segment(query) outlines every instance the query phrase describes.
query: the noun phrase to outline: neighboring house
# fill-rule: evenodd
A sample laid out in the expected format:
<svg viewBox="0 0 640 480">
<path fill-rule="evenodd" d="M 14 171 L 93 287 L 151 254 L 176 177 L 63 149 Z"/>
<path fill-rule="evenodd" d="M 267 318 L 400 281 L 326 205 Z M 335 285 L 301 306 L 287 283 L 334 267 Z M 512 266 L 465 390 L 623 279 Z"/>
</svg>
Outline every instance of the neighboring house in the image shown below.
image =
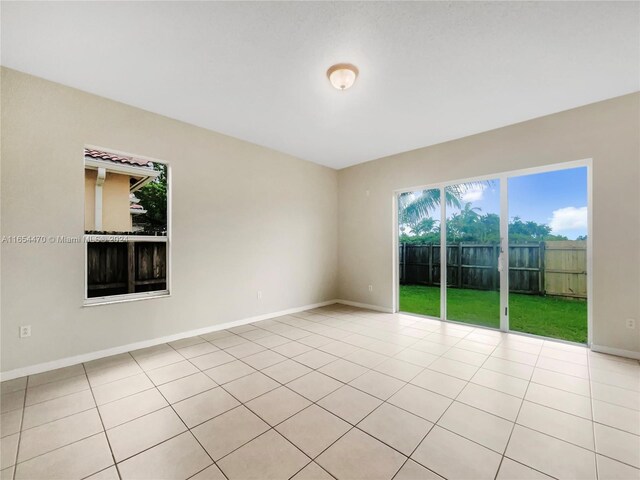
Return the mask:
<svg viewBox="0 0 640 480">
<path fill-rule="evenodd" d="M 133 157 L 116 155 L 111 153 L 85 148 L 85 231 L 92 231 L 129 232 L 139 230 L 135 226 L 134 216 L 146 213 L 146 211 L 135 196 L 134 192 L 157 177 L 160 173 L 153 169 L 153 165 L 151 161 Z"/>
<path fill-rule="evenodd" d="M 141 215 L 147 213 L 147 210 L 143 206 L 139 204 L 140 200 L 136 197 L 134 193 L 129 193 L 130 206 L 130 210 L 132 226 L 131 230 L 135 232 L 142 231 L 144 230 L 145 226 L 144 222 L 140 222 L 141 218 L 140 219 Z"/>
</svg>

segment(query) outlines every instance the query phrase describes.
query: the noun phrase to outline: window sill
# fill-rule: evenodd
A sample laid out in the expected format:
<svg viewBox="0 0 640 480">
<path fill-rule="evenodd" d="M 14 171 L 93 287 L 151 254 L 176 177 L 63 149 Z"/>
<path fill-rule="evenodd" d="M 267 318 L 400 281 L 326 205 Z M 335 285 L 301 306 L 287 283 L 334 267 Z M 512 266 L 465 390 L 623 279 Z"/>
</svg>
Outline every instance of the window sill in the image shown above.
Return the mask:
<svg viewBox="0 0 640 480">
<path fill-rule="evenodd" d="M 86 299 L 84 300 L 83 305 L 85 307 L 114 304 L 144 300 L 168 297 L 171 295 L 169 290 L 162 290 L 160 291 L 128 294 L 103 297 L 97 297 Z"/>
</svg>

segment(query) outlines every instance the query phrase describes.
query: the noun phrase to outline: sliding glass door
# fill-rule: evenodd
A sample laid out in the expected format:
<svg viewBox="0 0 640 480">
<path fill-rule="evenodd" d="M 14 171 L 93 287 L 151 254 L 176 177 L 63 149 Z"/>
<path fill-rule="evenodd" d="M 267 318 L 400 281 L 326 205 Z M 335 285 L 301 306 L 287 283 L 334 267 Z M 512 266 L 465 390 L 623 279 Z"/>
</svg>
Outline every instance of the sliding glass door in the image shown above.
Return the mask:
<svg viewBox="0 0 640 480">
<path fill-rule="evenodd" d="M 587 343 L 587 223 L 588 195 L 587 166 L 574 168 L 551 168 L 547 171 L 503 174 L 493 178 L 439 185 L 421 190 L 400 193 L 398 197 L 399 239 L 399 310 L 447 320 L 583 343 Z"/>
<path fill-rule="evenodd" d="M 500 180 L 493 179 L 445 186 L 446 210 L 446 262 L 447 266 L 446 319 L 496 328 L 500 328 L 500 274 L 498 270 L 498 259 L 500 252 Z"/>
<path fill-rule="evenodd" d="M 509 329 L 516 331 L 582 343 L 587 342 L 587 184 L 587 167 L 582 167 L 527 175 L 515 176 L 508 178 L 509 298 Z"/>
<path fill-rule="evenodd" d="M 402 311 L 440 318 L 441 313 L 440 266 L 440 236 L 441 210 L 440 205 L 441 189 L 436 188 L 402 193 L 398 196 L 399 239 L 399 251 L 400 309 Z"/>
</svg>

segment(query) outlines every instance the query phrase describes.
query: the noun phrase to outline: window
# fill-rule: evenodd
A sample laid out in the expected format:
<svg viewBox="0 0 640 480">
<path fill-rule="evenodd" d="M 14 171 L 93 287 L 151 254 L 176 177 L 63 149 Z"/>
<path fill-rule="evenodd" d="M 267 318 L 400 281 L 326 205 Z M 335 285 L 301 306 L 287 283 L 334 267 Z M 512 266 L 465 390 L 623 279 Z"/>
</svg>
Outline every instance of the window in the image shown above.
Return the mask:
<svg viewBox="0 0 640 480">
<path fill-rule="evenodd" d="M 84 148 L 86 277 L 85 304 L 92 304 L 165 295 L 169 294 L 169 168 L 166 163 L 141 157 L 93 148 Z"/>
</svg>

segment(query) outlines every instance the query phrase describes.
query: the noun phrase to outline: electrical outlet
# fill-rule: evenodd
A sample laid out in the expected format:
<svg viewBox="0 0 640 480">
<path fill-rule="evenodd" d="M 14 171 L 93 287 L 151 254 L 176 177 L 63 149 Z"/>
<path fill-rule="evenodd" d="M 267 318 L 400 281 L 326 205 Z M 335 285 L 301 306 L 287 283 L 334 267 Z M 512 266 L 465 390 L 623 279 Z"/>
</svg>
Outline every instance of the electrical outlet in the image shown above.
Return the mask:
<svg viewBox="0 0 640 480">
<path fill-rule="evenodd" d="M 635 319 L 626 319 L 626 327 L 629 329 L 635 329 L 636 327 L 636 323 Z"/>
<path fill-rule="evenodd" d="M 369 292 L 372 292 L 373 291 L 373 287 L 374 286 L 370 285 L 368 287 Z"/>
<path fill-rule="evenodd" d="M 257 291 L 257 299 L 260 300 L 262 299 L 262 291 Z"/>
<path fill-rule="evenodd" d="M 29 325 L 25 325 L 27 326 L 21 326 L 19 332 L 20 339 L 21 338 L 30 337 L 31 335 L 31 326 Z"/>
</svg>

